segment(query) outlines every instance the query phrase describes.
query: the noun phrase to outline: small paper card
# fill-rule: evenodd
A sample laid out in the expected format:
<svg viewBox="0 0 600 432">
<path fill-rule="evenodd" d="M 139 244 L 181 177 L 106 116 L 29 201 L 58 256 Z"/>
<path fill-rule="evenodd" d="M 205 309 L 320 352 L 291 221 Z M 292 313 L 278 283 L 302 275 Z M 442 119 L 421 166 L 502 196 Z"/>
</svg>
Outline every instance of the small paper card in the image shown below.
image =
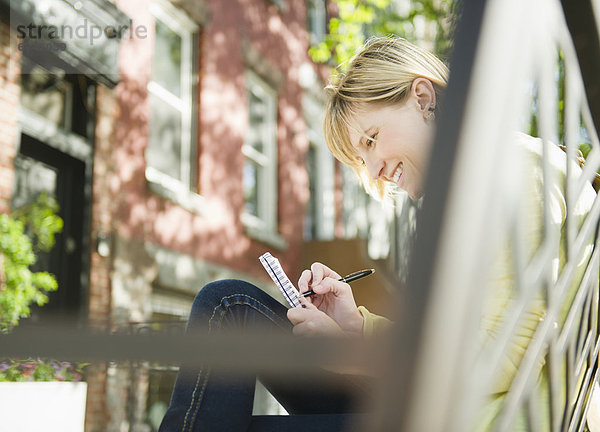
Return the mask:
<svg viewBox="0 0 600 432">
<path fill-rule="evenodd" d="M 292 307 L 300 307 L 301 305 L 298 291 L 291 282 L 283 270 L 278 260 L 269 253 L 268 252 L 259 257 L 261 263 L 271 278 L 279 288 L 290 305 Z"/>
</svg>

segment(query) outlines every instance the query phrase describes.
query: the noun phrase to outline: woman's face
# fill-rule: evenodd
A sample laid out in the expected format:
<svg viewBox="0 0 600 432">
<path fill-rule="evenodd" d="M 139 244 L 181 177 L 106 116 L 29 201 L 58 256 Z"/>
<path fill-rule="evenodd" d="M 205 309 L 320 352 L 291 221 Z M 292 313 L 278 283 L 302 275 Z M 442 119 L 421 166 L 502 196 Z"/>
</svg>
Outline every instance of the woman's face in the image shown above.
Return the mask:
<svg viewBox="0 0 600 432">
<path fill-rule="evenodd" d="M 406 102 L 398 105 L 387 106 L 375 105 L 364 105 L 354 119 L 362 134 L 352 128 L 349 128 L 351 142 L 364 162 L 372 178 L 391 182 L 407 192 L 412 199 L 417 199 L 421 197 L 434 128 L 430 121 L 426 119 L 427 107 L 419 104 L 415 97 L 411 95 Z"/>
</svg>

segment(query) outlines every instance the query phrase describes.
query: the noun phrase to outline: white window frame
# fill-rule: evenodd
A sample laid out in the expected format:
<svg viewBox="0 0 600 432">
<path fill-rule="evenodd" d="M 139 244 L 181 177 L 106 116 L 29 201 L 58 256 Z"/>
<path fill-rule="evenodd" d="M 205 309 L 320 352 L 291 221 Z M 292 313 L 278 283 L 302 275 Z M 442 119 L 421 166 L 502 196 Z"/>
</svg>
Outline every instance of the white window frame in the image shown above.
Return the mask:
<svg viewBox="0 0 600 432">
<path fill-rule="evenodd" d="M 315 150 L 315 178 L 316 182 L 315 189 L 322 192 L 317 194 L 315 202 L 316 208 L 316 220 L 312 222 L 316 224 L 316 237 L 310 240 L 329 240 L 334 238 L 335 230 L 335 162 L 332 155 L 328 150 L 322 132 L 322 121 L 324 113 L 324 106 L 315 97 L 305 93 L 303 100 L 303 110 L 304 116 L 307 126 L 307 136 L 309 141 L 309 145 Z"/>
<path fill-rule="evenodd" d="M 260 240 L 281 248 L 286 246 L 285 240 L 278 235 L 278 186 L 277 117 L 278 94 L 275 89 L 253 71 L 246 70 L 246 86 L 248 93 L 252 92 L 258 97 L 265 101 L 267 113 L 265 117 L 269 121 L 256 132 L 260 137 L 263 147 L 263 152 L 258 151 L 248 142 L 253 125 L 248 122 L 248 132 L 242 148 L 243 155 L 260 169 L 263 170 L 257 185 L 257 215 L 250 214 L 244 210 L 241 215 L 241 219 L 249 235 Z M 250 112 L 248 101 L 248 113 Z"/>
<path fill-rule="evenodd" d="M 345 165 L 341 165 L 342 177 L 342 186 L 343 202 L 342 215 L 344 226 L 344 239 L 363 238 L 368 237 L 369 226 L 368 209 L 369 196 L 364 190 L 355 172 L 349 167 Z"/>
<path fill-rule="evenodd" d="M 195 193 L 195 173 L 196 153 L 192 141 L 196 125 L 194 114 L 195 64 L 195 55 L 194 50 L 196 36 L 200 27 L 182 11 L 173 6 L 168 1 L 154 1 L 150 6 L 150 11 L 155 20 L 160 21 L 180 36 L 182 41 L 181 70 L 182 75 L 181 86 L 181 97 L 176 96 L 155 81 L 150 80 L 147 87 L 149 94 L 180 112 L 182 121 L 181 128 L 181 153 L 180 178 L 176 178 L 159 170 L 147 164 L 145 172 L 146 178 L 155 192 L 194 212 L 201 213 L 203 209 L 203 199 Z"/>
<path fill-rule="evenodd" d="M 311 45 L 316 45 L 325 40 L 325 36 L 327 32 L 327 0 L 308 0 L 307 13 L 309 36 Z M 316 29 L 320 29 L 320 33 L 313 32 Z"/>
<path fill-rule="evenodd" d="M 277 7 L 279 11 L 284 11 L 286 8 L 287 7 L 286 0 L 268 0 Z"/>
</svg>

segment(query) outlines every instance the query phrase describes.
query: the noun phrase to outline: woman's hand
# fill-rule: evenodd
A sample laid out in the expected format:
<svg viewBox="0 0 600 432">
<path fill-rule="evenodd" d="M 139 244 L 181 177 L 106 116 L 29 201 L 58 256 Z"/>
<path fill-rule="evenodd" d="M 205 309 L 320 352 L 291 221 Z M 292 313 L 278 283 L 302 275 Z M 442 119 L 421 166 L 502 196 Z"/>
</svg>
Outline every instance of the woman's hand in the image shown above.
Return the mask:
<svg viewBox="0 0 600 432">
<path fill-rule="evenodd" d="M 294 325 L 293 330 L 293 334 L 297 336 L 312 337 L 345 337 L 349 336 L 335 321 L 324 312 L 319 310 L 317 307 L 305 298 L 301 298 L 300 301 L 303 307 L 301 308 L 297 307 L 289 309 L 287 313 L 287 317 Z M 337 373 L 360 375 L 369 375 L 361 370 L 354 367 L 341 367 L 337 362 L 334 364 L 320 364 L 325 369 Z"/>
<path fill-rule="evenodd" d="M 313 310 L 308 305 L 313 306 L 318 310 L 334 321 L 345 334 L 362 335 L 363 323 L 363 318 L 356 305 L 350 286 L 346 283 L 339 281 L 341 276 L 323 264 L 317 262 L 312 264 L 310 270 L 304 270 L 299 279 L 298 286 L 301 293 L 308 291 L 312 289 L 316 294 L 312 296 L 302 298 L 303 303 L 306 307 L 307 313 Z"/>
<path fill-rule="evenodd" d="M 293 330 L 293 334 L 299 336 L 308 336 L 337 337 L 344 336 L 344 332 L 336 322 L 325 313 L 319 310 L 315 306 L 305 299 L 301 297 L 302 308 L 292 308 L 288 310 L 287 315 L 288 319 L 294 324 Z"/>
</svg>

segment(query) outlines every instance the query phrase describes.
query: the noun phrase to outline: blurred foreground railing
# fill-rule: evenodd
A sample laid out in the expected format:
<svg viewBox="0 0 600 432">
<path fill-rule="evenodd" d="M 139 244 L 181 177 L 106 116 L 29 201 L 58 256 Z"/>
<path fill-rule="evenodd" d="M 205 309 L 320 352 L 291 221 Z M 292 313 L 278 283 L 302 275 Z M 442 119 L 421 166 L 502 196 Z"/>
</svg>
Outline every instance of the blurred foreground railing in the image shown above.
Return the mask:
<svg viewBox="0 0 600 432">
<path fill-rule="evenodd" d="M 173 333 L 140 334 L 102 333 L 56 327 L 48 329 L 23 328 L 1 337 L 3 356 L 18 358 L 33 356 L 45 358 L 62 358 L 74 361 L 112 361 L 116 362 L 135 361 L 153 361 L 168 364 L 178 364 L 184 362 L 203 364 L 215 369 L 238 371 L 248 370 L 289 372 L 313 369 L 315 364 L 334 364 L 344 367 L 364 367 L 376 341 L 357 341 L 353 343 L 326 339 L 302 340 L 286 335 L 274 335 L 267 338 L 259 332 L 206 334 L 202 333 L 179 334 Z M 309 355 L 312 362 L 306 362 Z"/>
</svg>

